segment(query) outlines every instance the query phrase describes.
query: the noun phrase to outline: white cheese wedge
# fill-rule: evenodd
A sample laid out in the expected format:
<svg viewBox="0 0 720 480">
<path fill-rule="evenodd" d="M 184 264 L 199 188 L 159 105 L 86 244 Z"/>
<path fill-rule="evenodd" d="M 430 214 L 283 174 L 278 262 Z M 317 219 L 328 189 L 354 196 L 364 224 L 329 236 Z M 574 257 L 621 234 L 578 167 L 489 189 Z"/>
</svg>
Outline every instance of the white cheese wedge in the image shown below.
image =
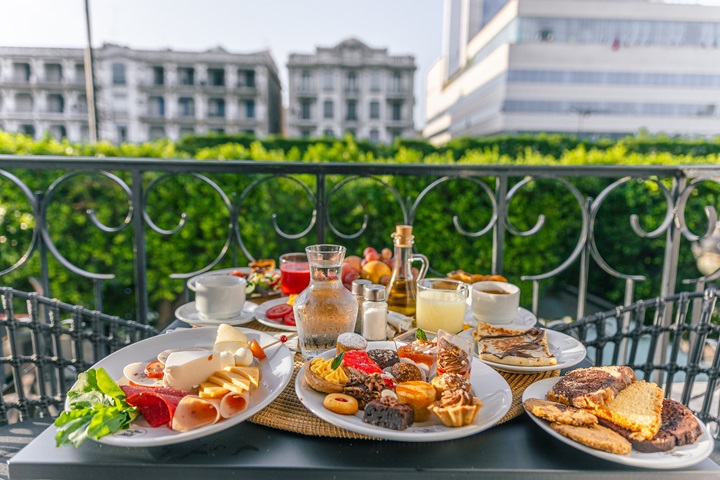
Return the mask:
<svg viewBox="0 0 720 480">
<path fill-rule="evenodd" d="M 202 383 L 216 371 L 221 369 L 228 364 L 227 356 L 208 350 L 202 351 L 179 351 L 170 353 L 167 358 L 163 382 L 166 387 L 187 391 L 191 391 Z M 234 357 L 231 353 L 232 363 L 234 363 Z"/>
</svg>

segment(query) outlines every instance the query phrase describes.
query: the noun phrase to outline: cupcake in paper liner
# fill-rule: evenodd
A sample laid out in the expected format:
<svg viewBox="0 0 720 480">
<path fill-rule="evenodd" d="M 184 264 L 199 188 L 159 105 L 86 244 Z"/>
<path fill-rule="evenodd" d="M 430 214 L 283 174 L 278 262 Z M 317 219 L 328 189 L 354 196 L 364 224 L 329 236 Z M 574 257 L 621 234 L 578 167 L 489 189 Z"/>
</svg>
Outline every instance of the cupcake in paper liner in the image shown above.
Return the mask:
<svg viewBox="0 0 720 480">
<path fill-rule="evenodd" d="M 482 401 L 463 389 L 456 389 L 452 390 L 447 390 L 442 393 L 441 399 L 427 408 L 444 424 L 449 427 L 459 427 L 469 425 L 474 421 L 482 406 Z"/>
</svg>

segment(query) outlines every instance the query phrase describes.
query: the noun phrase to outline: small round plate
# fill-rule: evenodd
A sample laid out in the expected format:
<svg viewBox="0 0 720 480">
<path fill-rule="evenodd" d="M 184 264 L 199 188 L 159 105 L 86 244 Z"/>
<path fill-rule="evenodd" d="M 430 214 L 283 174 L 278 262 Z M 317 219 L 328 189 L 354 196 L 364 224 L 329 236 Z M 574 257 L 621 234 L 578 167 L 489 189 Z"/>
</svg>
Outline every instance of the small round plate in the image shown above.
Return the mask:
<svg viewBox="0 0 720 480">
<path fill-rule="evenodd" d="M 254 315 L 258 322 L 264 325 L 281 330 L 297 331 L 297 327 L 285 324 L 281 319 L 270 319 L 265 315 L 269 309 L 275 306 L 288 303 L 288 296 L 279 298 L 264 302 L 255 310 Z"/>
<path fill-rule="evenodd" d="M 176 318 L 194 326 L 216 326 L 220 324 L 226 324 L 235 326 L 249 323 L 254 317 L 254 312 L 259 306 L 255 303 L 246 299 L 243 309 L 241 313 L 233 317 L 222 319 L 208 319 L 201 317 L 197 310 L 195 301 L 190 302 L 179 307 L 175 312 Z"/>
<path fill-rule="evenodd" d="M 511 323 L 505 324 L 501 324 L 495 325 L 499 327 L 517 330 L 526 330 L 536 325 L 537 321 L 537 317 L 531 312 L 523 308 L 519 308 L 516 317 Z M 473 327 L 477 326 L 478 321 L 473 314 L 470 306 L 467 306 L 464 323 Z"/>
</svg>

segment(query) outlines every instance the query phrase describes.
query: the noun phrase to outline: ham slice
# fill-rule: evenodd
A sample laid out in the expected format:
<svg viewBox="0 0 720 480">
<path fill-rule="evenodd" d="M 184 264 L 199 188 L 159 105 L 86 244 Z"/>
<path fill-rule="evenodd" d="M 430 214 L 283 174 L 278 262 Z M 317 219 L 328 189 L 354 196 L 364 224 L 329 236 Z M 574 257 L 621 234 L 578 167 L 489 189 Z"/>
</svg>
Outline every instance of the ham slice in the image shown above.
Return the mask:
<svg viewBox="0 0 720 480">
<path fill-rule="evenodd" d="M 181 398 L 172 420 L 171 428 L 176 431 L 184 432 L 215 423 L 221 419 L 220 410 L 221 400 L 201 398 L 195 395 L 189 395 Z"/>
<path fill-rule="evenodd" d="M 182 397 L 191 394 L 191 392 L 170 388 L 164 387 L 150 387 L 135 385 L 123 385 L 121 387 L 127 396 L 129 396 L 140 393 L 147 392 L 176 396 Z"/>
<path fill-rule="evenodd" d="M 171 426 L 174 414 L 181 399 L 188 395 L 188 392 L 160 387 L 155 388 L 151 387 L 133 386 L 121 386 L 125 393 L 127 403 L 133 406 L 137 406 L 140 412 L 149 424 L 153 427 L 158 427 L 164 425 Z"/>
<path fill-rule="evenodd" d="M 247 408 L 249 401 L 249 392 L 246 391 L 242 393 L 230 392 L 223 396 L 220 403 L 220 415 L 224 418 L 228 418 L 233 417 Z"/>
</svg>

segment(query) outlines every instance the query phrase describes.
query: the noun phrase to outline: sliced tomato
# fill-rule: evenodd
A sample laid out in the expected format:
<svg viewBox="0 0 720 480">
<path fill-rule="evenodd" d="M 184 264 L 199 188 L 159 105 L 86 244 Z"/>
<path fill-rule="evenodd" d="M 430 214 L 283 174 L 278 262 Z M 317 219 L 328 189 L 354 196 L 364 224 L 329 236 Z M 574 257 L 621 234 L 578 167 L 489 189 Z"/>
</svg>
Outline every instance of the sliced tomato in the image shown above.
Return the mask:
<svg viewBox="0 0 720 480">
<path fill-rule="evenodd" d="M 293 311 L 291 311 L 283 317 L 283 323 L 284 323 L 291 326 L 296 326 L 295 316 Z"/>
<path fill-rule="evenodd" d="M 262 348 L 256 340 L 252 340 L 250 344 L 249 343 L 249 347 L 254 357 L 255 357 L 261 360 L 266 358 L 266 354 Z"/>
<path fill-rule="evenodd" d="M 159 361 L 153 361 L 146 366 L 144 370 L 144 375 L 149 378 L 153 378 L 155 379 L 159 378 L 163 378 L 164 374 L 164 365 Z"/>
<path fill-rule="evenodd" d="M 280 319 L 289 313 L 293 311 L 293 307 L 287 304 L 281 304 L 272 307 L 267 310 L 266 315 L 268 319 Z"/>
</svg>

